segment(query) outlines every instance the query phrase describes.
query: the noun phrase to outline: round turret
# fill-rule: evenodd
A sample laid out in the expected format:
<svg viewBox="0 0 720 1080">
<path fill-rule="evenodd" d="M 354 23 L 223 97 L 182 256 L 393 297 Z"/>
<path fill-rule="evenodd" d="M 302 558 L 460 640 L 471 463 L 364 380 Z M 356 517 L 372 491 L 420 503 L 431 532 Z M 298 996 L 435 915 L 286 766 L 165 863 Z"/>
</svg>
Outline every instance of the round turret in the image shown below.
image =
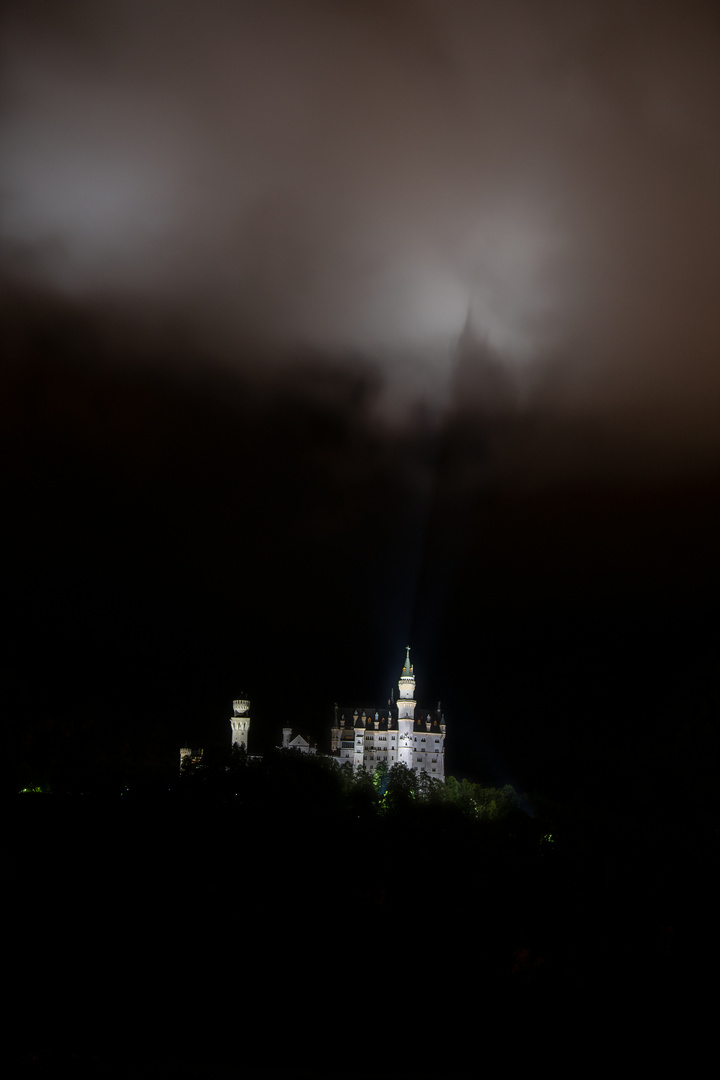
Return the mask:
<svg viewBox="0 0 720 1080">
<path fill-rule="evenodd" d="M 250 721 L 249 711 L 250 709 L 250 701 L 246 699 L 235 699 L 233 702 L 233 715 L 230 720 L 232 732 L 232 745 L 244 746 L 247 750 Z"/>
</svg>

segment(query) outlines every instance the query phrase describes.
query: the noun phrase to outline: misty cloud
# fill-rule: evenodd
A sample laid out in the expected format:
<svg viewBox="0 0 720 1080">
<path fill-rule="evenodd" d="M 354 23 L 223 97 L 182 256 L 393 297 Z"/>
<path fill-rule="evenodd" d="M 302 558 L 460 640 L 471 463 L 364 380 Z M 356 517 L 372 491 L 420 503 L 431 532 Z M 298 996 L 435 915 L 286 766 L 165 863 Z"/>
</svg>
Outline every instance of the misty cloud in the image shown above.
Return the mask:
<svg viewBox="0 0 720 1080">
<path fill-rule="evenodd" d="M 459 394 L 483 397 L 484 378 L 457 375 L 454 348 L 471 302 L 481 335 L 514 386 L 509 414 L 535 418 L 513 434 L 514 446 L 552 442 L 552 432 L 603 421 L 603 440 L 624 447 L 666 445 L 691 461 L 717 452 L 716 419 L 720 396 L 720 139 L 716 121 L 720 90 L 719 14 L 710 3 L 476 4 L 468 0 L 379 3 L 273 2 L 264 4 L 74 3 L 5 7 L 2 236 L 6 279 L 56 291 L 88 309 L 121 308 L 139 326 L 178 324 L 213 361 L 247 366 L 246 357 L 285 358 L 282 367 L 309 353 L 374 356 L 394 401 L 411 403 L 422 396 L 453 408 Z"/>
</svg>

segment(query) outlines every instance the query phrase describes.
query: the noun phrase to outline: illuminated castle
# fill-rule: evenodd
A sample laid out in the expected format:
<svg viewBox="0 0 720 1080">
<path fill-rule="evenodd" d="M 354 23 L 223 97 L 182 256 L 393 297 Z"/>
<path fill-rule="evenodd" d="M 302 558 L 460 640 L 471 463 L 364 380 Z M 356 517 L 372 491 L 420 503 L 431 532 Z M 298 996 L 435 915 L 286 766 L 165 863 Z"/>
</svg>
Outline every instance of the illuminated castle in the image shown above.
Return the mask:
<svg viewBox="0 0 720 1080">
<path fill-rule="evenodd" d="M 335 718 L 331 733 L 331 754 L 341 763 L 350 762 L 355 772 L 363 767 L 372 774 L 381 763 L 387 763 L 388 768 L 400 763 L 417 772 L 425 773 L 445 781 L 444 759 L 446 726 L 439 702 L 436 710 L 417 709 L 414 670 L 409 658 L 409 645 L 398 684 L 399 692 L 397 704 L 390 701 L 381 709 L 335 708 Z"/>
<path fill-rule="evenodd" d="M 389 768 L 400 763 L 419 773 L 426 773 L 440 780 L 445 780 L 444 760 L 446 727 L 439 701 L 436 709 L 418 709 L 415 697 L 415 679 L 413 666 L 410 662 L 408 645 L 398 685 L 399 690 L 397 704 L 391 700 L 381 709 L 339 708 L 336 704 L 334 721 L 331 731 L 331 755 L 339 764 L 350 763 L 355 772 L 363 768 L 372 773 L 384 762 Z M 233 701 L 233 714 L 231 718 L 232 744 L 247 748 L 250 723 L 250 702 L 244 698 Z M 300 735 L 294 736 L 291 727 L 283 727 L 282 748 L 315 755 L 317 750 Z"/>
</svg>

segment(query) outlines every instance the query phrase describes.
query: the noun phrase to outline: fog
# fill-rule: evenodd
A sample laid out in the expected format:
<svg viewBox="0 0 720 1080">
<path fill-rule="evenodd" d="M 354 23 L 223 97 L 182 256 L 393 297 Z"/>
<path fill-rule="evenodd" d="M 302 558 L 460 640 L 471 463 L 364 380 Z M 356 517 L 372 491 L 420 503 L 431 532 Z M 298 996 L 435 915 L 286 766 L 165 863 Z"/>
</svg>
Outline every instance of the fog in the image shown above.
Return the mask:
<svg viewBox="0 0 720 1080">
<path fill-rule="evenodd" d="M 500 457 L 510 471 L 542 448 L 551 472 L 567 468 L 566 443 L 590 442 L 575 458 L 591 468 L 699 468 L 718 458 L 720 248 L 719 13 L 712 3 L 474 3 L 467 0 L 329 3 L 312 0 L 250 2 L 74 2 L 5 5 L 3 23 L 4 107 L 1 120 L 4 278 L 15 295 L 41 293 L 107 324 L 107 350 L 132 362 L 179 363 L 167 340 L 183 339 L 183 363 L 237 370 L 247 377 L 303 381 L 305 359 L 319 356 L 328 367 L 360 364 L 376 371 L 378 407 L 385 419 L 413 418 L 418 402 L 445 415 L 483 413 L 483 356 L 505 372 L 514 433 Z M 477 360 L 461 362 L 456 345 L 470 310 Z"/>
</svg>

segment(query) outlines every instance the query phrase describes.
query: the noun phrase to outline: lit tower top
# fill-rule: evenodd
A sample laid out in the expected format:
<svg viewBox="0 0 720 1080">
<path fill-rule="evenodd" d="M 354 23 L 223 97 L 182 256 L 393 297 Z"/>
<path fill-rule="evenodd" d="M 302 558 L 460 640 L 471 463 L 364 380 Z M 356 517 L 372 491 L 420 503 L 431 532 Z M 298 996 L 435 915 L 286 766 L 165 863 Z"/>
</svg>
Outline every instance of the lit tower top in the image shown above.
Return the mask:
<svg viewBox="0 0 720 1080">
<path fill-rule="evenodd" d="M 398 719 L 413 719 L 416 702 L 414 697 L 416 684 L 412 665 L 409 657 L 410 647 L 406 646 L 406 657 L 398 684 L 399 691 L 398 704 Z"/>
<path fill-rule="evenodd" d="M 250 721 L 249 711 L 250 709 L 250 701 L 244 698 L 233 700 L 233 715 L 230 720 L 232 732 L 232 745 L 244 746 L 247 750 Z"/>
</svg>

